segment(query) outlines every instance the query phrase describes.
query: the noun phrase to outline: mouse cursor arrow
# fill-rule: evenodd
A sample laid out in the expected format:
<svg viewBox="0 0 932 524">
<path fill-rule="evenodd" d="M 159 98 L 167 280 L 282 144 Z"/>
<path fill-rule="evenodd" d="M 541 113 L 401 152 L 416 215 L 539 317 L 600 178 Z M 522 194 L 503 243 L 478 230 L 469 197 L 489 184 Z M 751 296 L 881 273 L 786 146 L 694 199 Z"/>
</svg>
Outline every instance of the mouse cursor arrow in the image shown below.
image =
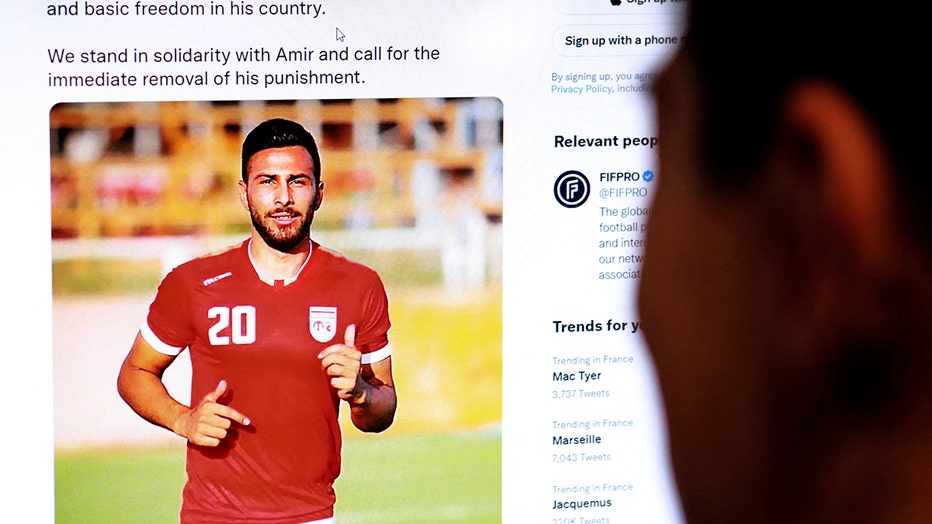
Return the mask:
<svg viewBox="0 0 932 524">
<path fill-rule="evenodd" d="M 344 41 L 346 35 L 338 28 L 336 28 L 336 40 L 342 42 Z"/>
</svg>

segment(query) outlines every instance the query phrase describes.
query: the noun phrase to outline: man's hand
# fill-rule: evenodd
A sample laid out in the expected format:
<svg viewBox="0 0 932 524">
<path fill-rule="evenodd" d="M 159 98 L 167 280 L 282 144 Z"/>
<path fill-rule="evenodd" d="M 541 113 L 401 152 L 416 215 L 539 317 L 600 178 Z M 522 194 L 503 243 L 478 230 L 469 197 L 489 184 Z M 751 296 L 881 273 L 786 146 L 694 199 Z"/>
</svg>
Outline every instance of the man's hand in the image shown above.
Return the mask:
<svg viewBox="0 0 932 524">
<path fill-rule="evenodd" d="M 221 397 L 227 392 L 228 386 L 226 380 L 221 380 L 215 390 L 205 395 L 198 405 L 189 409 L 177 422 L 175 431 L 193 443 L 201 446 L 216 447 L 227 436 L 229 428 L 235 423 L 246 426 L 250 424 L 249 419 L 234 409 L 218 402 Z"/>
<path fill-rule="evenodd" d="M 325 371 L 330 378 L 331 386 L 337 390 L 338 397 L 354 405 L 359 405 L 365 403 L 367 399 L 365 384 L 360 374 L 361 362 L 361 353 L 355 348 L 355 325 L 351 324 L 345 329 L 344 343 L 331 345 L 321 352 L 318 356 Z"/>
<path fill-rule="evenodd" d="M 350 404 L 353 423 L 360 430 L 368 432 L 381 432 L 392 424 L 397 403 L 391 371 L 391 358 L 389 357 L 372 364 L 361 365 L 362 354 L 355 347 L 356 325 L 350 325 L 345 329 L 344 343 L 329 346 L 318 355 L 325 373 L 329 376 L 331 385 L 337 392 L 338 397 Z"/>
</svg>

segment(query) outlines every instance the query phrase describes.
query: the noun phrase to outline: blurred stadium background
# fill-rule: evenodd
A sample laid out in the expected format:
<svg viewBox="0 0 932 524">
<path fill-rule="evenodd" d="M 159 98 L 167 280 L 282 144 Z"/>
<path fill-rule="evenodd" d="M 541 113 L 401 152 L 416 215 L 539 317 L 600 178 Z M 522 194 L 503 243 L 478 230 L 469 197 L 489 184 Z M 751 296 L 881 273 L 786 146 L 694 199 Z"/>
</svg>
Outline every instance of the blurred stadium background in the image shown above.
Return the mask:
<svg viewBox="0 0 932 524">
<path fill-rule="evenodd" d="M 178 438 L 141 420 L 117 397 L 115 376 L 163 275 L 180 262 L 247 237 L 249 221 L 236 196 L 242 138 L 254 125 L 276 115 L 302 122 L 317 138 L 321 150 L 326 200 L 312 227 L 315 239 L 375 268 L 383 277 L 389 294 L 399 407 L 394 426 L 381 436 L 362 435 L 345 422 L 344 471 L 337 485 L 340 523 L 499 522 L 501 498 L 501 332 L 502 106 L 496 98 L 247 102 L 182 102 L 59 104 L 50 111 L 52 228 L 54 410 L 57 522 L 175 522 L 184 476 L 184 444 Z M 165 376 L 170 390 L 180 401 L 189 401 L 190 366 L 184 353 Z"/>
</svg>

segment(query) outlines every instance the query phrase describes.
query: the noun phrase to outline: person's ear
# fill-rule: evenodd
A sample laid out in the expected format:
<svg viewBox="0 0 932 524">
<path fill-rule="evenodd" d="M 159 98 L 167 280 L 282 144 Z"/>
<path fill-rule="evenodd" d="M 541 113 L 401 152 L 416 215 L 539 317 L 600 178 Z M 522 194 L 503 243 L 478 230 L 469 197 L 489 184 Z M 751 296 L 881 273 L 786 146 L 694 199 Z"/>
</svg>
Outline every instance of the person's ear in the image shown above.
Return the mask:
<svg viewBox="0 0 932 524">
<path fill-rule="evenodd" d="M 823 388 L 822 393 L 839 412 L 855 411 L 878 402 L 891 383 L 890 376 L 900 359 L 897 337 L 890 329 L 904 312 L 896 310 L 904 297 L 895 295 L 902 289 L 903 233 L 898 229 L 894 168 L 882 135 L 858 103 L 844 91 L 823 81 L 797 84 L 788 91 L 778 120 L 777 133 L 770 163 L 773 192 L 777 214 L 789 223 L 781 226 L 782 239 L 777 277 L 784 291 L 778 311 L 786 357 L 800 375 L 808 377 L 813 388 Z M 851 410 L 841 404 L 852 401 Z M 863 392 L 867 398 L 855 398 Z"/>
<path fill-rule="evenodd" d="M 247 195 L 247 184 L 241 179 L 237 182 L 238 188 L 238 194 L 239 200 L 244 209 L 249 210 L 248 200 Z"/>
<path fill-rule="evenodd" d="M 782 131 L 796 138 L 807 152 L 811 177 L 809 181 L 798 181 L 815 193 L 822 216 L 813 217 L 823 221 L 826 234 L 831 233 L 848 262 L 865 271 L 882 271 L 894 240 L 894 188 L 892 183 L 893 167 L 879 131 L 858 104 L 844 92 L 830 84 L 822 82 L 801 83 L 790 90 L 785 100 Z"/>
<path fill-rule="evenodd" d="M 317 211 L 321 206 L 324 194 L 324 182 L 317 182 L 317 189 L 312 207 L 313 211 Z"/>
</svg>

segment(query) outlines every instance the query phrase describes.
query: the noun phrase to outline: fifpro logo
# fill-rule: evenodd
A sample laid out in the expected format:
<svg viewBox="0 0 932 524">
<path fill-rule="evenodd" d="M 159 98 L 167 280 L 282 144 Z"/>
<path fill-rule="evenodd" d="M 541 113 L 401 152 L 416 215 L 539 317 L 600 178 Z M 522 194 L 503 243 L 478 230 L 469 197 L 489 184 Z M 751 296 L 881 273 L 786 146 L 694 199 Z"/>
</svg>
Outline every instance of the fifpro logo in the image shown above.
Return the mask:
<svg viewBox="0 0 932 524">
<path fill-rule="evenodd" d="M 557 179 L 554 186 L 554 194 L 557 201 L 563 206 L 569 208 L 575 208 L 581 206 L 588 199 L 590 192 L 590 184 L 586 176 L 578 171 L 573 170 L 562 173 Z"/>
</svg>

